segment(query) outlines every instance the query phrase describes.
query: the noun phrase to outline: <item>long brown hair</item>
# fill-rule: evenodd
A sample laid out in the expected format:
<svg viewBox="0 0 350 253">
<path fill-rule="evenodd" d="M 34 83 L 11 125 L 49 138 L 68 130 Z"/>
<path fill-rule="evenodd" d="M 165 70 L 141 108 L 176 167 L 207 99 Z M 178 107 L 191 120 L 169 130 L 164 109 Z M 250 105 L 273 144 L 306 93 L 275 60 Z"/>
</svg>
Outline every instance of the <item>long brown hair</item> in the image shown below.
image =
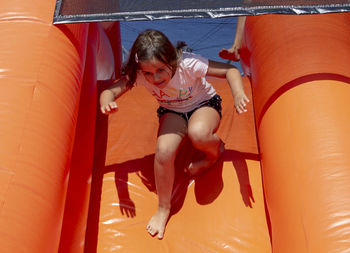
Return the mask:
<svg viewBox="0 0 350 253">
<path fill-rule="evenodd" d="M 143 61 L 147 61 L 154 58 L 168 65 L 174 74 L 176 70 L 178 62 L 179 57 L 181 56 L 181 52 L 180 48 L 175 48 L 169 40 L 166 35 L 161 32 L 156 30 L 152 30 L 148 29 L 139 34 L 134 42 L 129 54 L 129 59 L 123 67 L 122 71 L 122 75 L 126 76 L 128 81 L 126 86 L 129 88 L 133 87 L 137 76 L 137 72 L 140 68 L 139 63 Z"/>
</svg>

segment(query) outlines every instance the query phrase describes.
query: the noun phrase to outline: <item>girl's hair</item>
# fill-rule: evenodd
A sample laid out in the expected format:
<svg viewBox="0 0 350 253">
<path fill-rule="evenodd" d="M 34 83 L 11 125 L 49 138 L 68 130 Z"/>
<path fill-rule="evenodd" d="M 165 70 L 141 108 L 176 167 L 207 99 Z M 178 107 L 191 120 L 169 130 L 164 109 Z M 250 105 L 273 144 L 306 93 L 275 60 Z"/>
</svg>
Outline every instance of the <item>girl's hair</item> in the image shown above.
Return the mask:
<svg viewBox="0 0 350 253">
<path fill-rule="evenodd" d="M 182 52 L 180 47 L 186 46 L 186 44 L 182 44 L 177 48 L 175 48 L 166 36 L 162 32 L 155 30 L 146 30 L 139 34 L 134 43 L 130 51 L 129 58 L 125 65 L 123 66 L 122 70 L 122 74 L 127 77 L 127 87 L 132 88 L 136 80 L 137 72 L 140 68 L 139 63 L 143 61 L 147 61 L 154 58 L 164 63 L 171 69 L 174 75 L 176 70 L 178 62 Z"/>
</svg>

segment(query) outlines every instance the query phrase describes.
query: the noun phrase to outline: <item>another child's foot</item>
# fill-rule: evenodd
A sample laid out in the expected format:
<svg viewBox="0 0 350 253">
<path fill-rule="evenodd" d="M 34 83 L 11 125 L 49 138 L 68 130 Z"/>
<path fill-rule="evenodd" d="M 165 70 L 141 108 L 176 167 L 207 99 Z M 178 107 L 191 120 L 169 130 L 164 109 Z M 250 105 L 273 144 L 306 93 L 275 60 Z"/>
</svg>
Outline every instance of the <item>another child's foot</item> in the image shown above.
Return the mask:
<svg viewBox="0 0 350 253">
<path fill-rule="evenodd" d="M 223 153 L 225 148 L 224 149 L 224 144 L 222 141 L 220 144 L 219 151 L 218 155 L 214 157 L 211 158 L 207 157 L 201 160 L 191 163 L 190 164 L 186 169 L 185 167 L 185 173 L 189 174 L 191 176 L 196 176 L 202 173 L 213 165 L 215 164 L 218 159 Z"/>
<path fill-rule="evenodd" d="M 153 236 L 157 235 L 158 239 L 162 239 L 164 235 L 165 227 L 169 217 L 170 213 L 170 209 L 164 208 L 158 208 L 157 212 L 156 213 L 150 220 L 146 228 L 149 234 Z"/>
</svg>

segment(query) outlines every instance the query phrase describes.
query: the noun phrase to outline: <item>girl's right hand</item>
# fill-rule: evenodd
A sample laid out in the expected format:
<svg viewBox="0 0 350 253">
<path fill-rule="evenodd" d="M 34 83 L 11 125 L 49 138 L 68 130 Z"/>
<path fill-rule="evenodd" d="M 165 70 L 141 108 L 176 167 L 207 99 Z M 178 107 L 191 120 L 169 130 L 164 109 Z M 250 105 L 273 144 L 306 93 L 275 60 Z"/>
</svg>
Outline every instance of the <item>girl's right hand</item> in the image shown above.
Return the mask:
<svg viewBox="0 0 350 253">
<path fill-rule="evenodd" d="M 102 113 L 106 115 L 116 112 L 118 109 L 117 103 L 114 101 L 112 102 L 111 102 L 105 105 L 102 105 L 100 108 Z"/>
</svg>

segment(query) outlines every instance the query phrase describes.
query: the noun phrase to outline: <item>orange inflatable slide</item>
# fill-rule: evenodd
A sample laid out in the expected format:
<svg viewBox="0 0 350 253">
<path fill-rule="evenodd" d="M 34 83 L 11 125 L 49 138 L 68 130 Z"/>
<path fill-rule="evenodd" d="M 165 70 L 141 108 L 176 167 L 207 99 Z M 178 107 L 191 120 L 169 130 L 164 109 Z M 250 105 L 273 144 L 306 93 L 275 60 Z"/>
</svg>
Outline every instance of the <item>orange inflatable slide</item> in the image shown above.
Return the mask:
<svg viewBox="0 0 350 253">
<path fill-rule="evenodd" d="M 119 73 L 121 58 L 119 22 L 52 25 L 52 14 L 56 3 L 52 0 L 16 0 L 0 3 L 0 65 L 0 114 L 0 252 L 9 253 L 68 253 L 118 252 L 137 253 L 170 252 L 213 253 L 230 252 L 261 253 L 345 253 L 350 251 L 350 13 L 307 15 L 264 15 L 246 18 L 245 43 L 242 53 L 242 63 L 249 76 L 244 78 L 245 88 L 251 100 L 247 113 L 239 115 L 234 112 L 232 99 L 226 81 L 219 79 L 210 79 L 223 99 L 223 119 L 218 132 L 226 144 L 226 149 L 220 161 L 206 173 L 190 181 L 181 170 L 187 161 L 197 154 L 188 142 L 176 160 L 177 171 L 173 195 L 173 209 L 163 241 L 147 235 L 145 227 L 157 204 L 153 172 L 155 138 L 158 124 L 155 112 L 157 105 L 152 97 L 141 87 L 135 88 L 119 99 L 120 112 L 106 117 L 98 111 L 97 96 L 109 80 Z"/>
</svg>

